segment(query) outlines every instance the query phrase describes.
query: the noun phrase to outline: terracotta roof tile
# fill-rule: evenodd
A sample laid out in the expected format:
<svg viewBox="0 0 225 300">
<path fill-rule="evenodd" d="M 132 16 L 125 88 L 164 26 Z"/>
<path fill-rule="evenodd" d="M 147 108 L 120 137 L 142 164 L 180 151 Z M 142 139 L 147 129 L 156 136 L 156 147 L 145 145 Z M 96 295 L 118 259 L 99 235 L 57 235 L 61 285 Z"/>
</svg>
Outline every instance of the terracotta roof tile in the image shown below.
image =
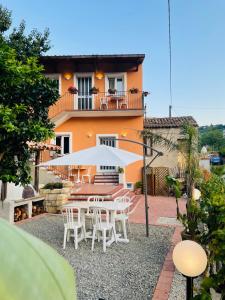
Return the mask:
<svg viewBox="0 0 225 300">
<path fill-rule="evenodd" d="M 145 123 L 145 128 L 177 128 L 181 127 L 184 123 L 189 123 L 192 125 L 197 127 L 198 125 L 194 118 L 191 116 L 183 116 L 181 117 L 173 117 L 155 118 L 146 118 Z"/>
<path fill-rule="evenodd" d="M 42 142 L 27 142 L 28 145 L 30 149 L 35 150 L 44 150 L 57 151 L 61 149 L 61 147 L 56 145 L 44 143 Z"/>
</svg>

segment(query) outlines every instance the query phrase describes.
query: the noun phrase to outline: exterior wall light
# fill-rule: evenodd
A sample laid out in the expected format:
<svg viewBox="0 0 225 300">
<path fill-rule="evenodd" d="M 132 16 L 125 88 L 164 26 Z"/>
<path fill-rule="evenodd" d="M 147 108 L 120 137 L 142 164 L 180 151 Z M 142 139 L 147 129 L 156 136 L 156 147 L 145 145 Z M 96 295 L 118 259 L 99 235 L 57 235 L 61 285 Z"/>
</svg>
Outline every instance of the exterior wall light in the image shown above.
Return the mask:
<svg viewBox="0 0 225 300">
<path fill-rule="evenodd" d="M 150 93 L 146 91 L 143 91 L 142 93 L 143 97 L 147 97 Z"/>
<path fill-rule="evenodd" d="M 72 77 L 72 73 L 68 72 L 67 72 L 63 74 L 63 76 L 66 80 L 70 80 Z"/>
<path fill-rule="evenodd" d="M 197 277 L 202 274 L 205 270 L 207 265 L 207 256 L 202 246 L 195 242 L 190 240 L 184 240 L 186 241 L 182 241 L 176 245 L 173 251 L 173 260 L 174 264 L 178 271 L 182 273 L 186 278 L 186 298 L 187 300 L 191 300 L 193 297 L 193 278 Z"/>
<path fill-rule="evenodd" d="M 87 137 L 90 138 L 92 137 L 92 133 L 88 132 L 90 133 L 87 133 Z"/>
<path fill-rule="evenodd" d="M 126 137 L 127 136 L 127 132 L 122 132 L 121 135 L 122 137 Z"/>
<path fill-rule="evenodd" d="M 100 80 L 103 79 L 104 75 L 103 72 L 98 71 L 95 73 L 95 77 Z"/>
</svg>

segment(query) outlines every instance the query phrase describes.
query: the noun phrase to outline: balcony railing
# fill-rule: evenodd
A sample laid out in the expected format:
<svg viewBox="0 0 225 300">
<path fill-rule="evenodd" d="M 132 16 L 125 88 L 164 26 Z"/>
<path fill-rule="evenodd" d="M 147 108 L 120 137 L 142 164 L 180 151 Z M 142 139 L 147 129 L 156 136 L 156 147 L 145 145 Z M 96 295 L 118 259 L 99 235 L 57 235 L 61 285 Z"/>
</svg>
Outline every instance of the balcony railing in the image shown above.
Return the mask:
<svg viewBox="0 0 225 300">
<path fill-rule="evenodd" d="M 57 101 L 55 105 L 51 106 L 49 110 L 49 117 L 52 118 L 64 111 L 112 111 L 139 110 L 143 110 L 143 102 L 142 93 L 140 92 L 132 94 L 131 92 L 117 92 L 114 94 L 112 94 L 101 92 L 97 94 L 83 94 L 79 93 L 75 95 L 67 92 Z"/>
</svg>

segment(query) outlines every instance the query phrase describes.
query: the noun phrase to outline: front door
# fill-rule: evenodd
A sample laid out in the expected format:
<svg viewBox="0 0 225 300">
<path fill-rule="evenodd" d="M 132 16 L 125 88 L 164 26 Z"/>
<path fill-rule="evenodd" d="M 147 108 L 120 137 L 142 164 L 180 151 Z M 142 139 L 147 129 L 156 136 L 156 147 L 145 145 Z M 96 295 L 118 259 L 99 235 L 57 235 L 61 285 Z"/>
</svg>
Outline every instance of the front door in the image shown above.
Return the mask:
<svg viewBox="0 0 225 300">
<path fill-rule="evenodd" d="M 90 76 L 78 76 L 77 79 L 78 93 L 77 102 L 76 106 L 78 110 L 92 110 L 93 108 L 92 93 L 91 95 L 90 90 L 92 87 L 92 77 Z"/>
<path fill-rule="evenodd" d="M 117 137 L 111 136 L 100 136 L 99 138 L 99 142 L 100 146 L 101 144 L 112 147 L 116 147 L 116 142 L 115 138 Z M 106 173 L 104 172 L 114 172 L 116 171 L 116 167 L 114 166 L 100 166 L 98 169 L 98 171 Z"/>
</svg>

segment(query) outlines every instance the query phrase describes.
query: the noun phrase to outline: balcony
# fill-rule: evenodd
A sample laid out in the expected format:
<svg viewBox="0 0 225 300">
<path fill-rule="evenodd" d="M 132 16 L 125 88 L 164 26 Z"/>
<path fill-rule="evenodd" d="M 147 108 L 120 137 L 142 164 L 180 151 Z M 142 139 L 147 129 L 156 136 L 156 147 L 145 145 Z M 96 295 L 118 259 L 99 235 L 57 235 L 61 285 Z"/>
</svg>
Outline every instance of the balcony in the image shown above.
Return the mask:
<svg viewBox="0 0 225 300">
<path fill-rule="evenodd" d="M 95 117 L 118 116 L 142 116 L 144 111 L 143 110 L 143 105 L 142 92 L 133 93 L 129 92 L 117 92 L 114 94 L 100 92 L 96 94 L 80 93 L 76 94 L 72 94 L 67 92 L 57 101 L 55 105 L 51 106 L 49 110 L 49 117 L 57 126 L 59 122 L 61 123 L 72 117 Z"/>
</svg>

